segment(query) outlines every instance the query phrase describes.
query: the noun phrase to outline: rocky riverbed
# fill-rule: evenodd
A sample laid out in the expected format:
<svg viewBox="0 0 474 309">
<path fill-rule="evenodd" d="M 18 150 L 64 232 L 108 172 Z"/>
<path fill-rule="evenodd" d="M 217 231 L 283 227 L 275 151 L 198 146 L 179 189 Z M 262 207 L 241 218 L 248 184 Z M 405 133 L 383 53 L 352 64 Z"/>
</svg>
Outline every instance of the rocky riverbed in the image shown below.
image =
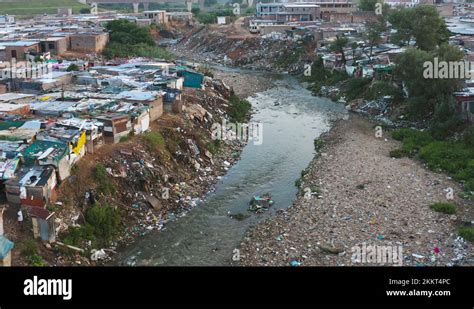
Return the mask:
<svg viewBox="0 0 474 309">
<path fill-rule="evenodd" d="M 444 174 L 432 173 L 419 162 L 408 158 L 391 159 L 388 152 L 399 147 L 399 142 L 391 139 L 388 131 L 380 139 L 375 136 L 374 123 L 353 114 L 349 120 L 338 122 L 325 138 L 326 144 L 319 155 L 312 161 L 302 182 L 301 188 L 311 188 L 314 193 L 309 197 L 300 193 L 293 206 L 249 230 L 240 247 L 241 258 L 239 264 L 247 266 L 254 265 L 277 266 L 293 265 L 310 266 L 334 266 L 381 265 L 374 263 L 357 263 L 351 260 L 353 247 L 360 248 L 364 245 L 402 247 L 403 265 L 412 266 L 437 265 L 474 265 L 474 247 L 457 235 L 457 229 L 460 224 L 474 220 L 472 203 L 456 198 L 456 193 L 461 191 L 459 185 Z M 446 201 L 446 188 L 454 188 L 454 201 L 459 207 L 456 215 L 448 215 L 435 212 L 428 207 L 435 202 Z"/>
</svg>

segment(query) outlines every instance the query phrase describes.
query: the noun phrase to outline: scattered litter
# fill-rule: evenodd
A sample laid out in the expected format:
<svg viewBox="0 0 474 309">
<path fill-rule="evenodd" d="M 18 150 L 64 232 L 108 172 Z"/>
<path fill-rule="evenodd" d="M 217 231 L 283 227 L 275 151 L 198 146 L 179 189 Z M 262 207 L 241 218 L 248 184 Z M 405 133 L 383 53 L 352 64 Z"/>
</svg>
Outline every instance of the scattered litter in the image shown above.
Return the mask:
<svg viewBox="0 0 474 309">
<path fill-rule="evenodd" d="M 297 267 L 301 265 L 301 262 L 300 262 L 296 260 L 293 260 L 289 262 L 290 266 L 295 267 Z"/>
</svg>

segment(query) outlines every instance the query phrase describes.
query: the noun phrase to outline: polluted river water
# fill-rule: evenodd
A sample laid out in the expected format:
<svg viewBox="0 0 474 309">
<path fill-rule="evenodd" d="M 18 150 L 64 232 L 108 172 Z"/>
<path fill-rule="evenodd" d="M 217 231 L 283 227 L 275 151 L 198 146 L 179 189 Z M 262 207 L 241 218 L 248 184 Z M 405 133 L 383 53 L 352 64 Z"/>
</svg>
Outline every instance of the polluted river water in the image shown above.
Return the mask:
<svg viewBox="0 0 474 309">
<path fill-rule="evenodd" d="M 288 208 L 296 197 L 297 189 L 294 183 L 315 155 L 313 140 L 330 129 L 331 123 L 335 120 L 348 117 L 343 105 L 332 102 L 328 99 L 315 97 L 294 78 L 285 75 L 274 81 L 273 87 L 248 98 L 252 105 L 254 112 L 250 123 L 262 126 L 262 136 L 260 141 L 249 141 L 242 151 L 240 158 L 216 184 L 213 191 L 206 196 L 198 205 L 184 216 L 165 225 L 164 229 L 152 232 L 126 247 L 117 254 L 114 264 L 140 266 L 219 266 L 230 265 L 233 256 L 247 230 L 252 226 L 274 214 L 279 209 Z M 249 203 L 252 196 L 269 192 L 275 203 L 270 209 L 262 214 L 258 214 L 248 211 Z M 228 214 L 243 214 L 248 217 L 242 220 L 231 218 Z M 250 74 L 241 72 L 237 74 Z"/>
</svg>

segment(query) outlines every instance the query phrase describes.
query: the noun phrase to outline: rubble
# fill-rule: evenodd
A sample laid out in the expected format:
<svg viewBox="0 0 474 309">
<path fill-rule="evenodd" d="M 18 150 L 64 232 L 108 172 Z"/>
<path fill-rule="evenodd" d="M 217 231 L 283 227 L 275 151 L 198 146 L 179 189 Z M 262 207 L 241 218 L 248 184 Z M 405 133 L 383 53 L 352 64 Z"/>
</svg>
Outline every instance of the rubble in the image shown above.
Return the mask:
<svg viewBox="0 0 474 309">
<path fill-rule="evenodd" d="M 446 198 L 444 189 L 448 187 L 461 190 L 456 182 L 442 174 L 437 174 L 427 170 L 418 162 L 408 158 L 394 160 L 389 157 L 389 152 L 399 146 L 397 141 L 390 139 L 378 139 L 373 136 L 373 123 L 360 116 L 352 115 L 350 120 L 338 122 L 325 138 L 327 144 L 322 151 L 326 154 L 315 158 L 308 168 L 300 188 L 317 186 L 320 190 L 321 199 L 314 197 L 306 198 L 302 192 L 291 207 L 250 229 L 240 245 L 241 265 L 286 266 L 292 260 L 299 261 L 305 255 L 304 266 L 363 266 L 380 264 L 354 263 L 350 260 L 354 249 L 365 244 L 370 245 L 402 247 L 403 266 L 473 266 L 474 246 L 457 235 L 458 222 L 468 222 L 472 220 L 472 202 L 455 197 L 454 202 L 460 207 L 454 222 L 450 216 L 434 212 L 428 206 Z"/>
</svg>

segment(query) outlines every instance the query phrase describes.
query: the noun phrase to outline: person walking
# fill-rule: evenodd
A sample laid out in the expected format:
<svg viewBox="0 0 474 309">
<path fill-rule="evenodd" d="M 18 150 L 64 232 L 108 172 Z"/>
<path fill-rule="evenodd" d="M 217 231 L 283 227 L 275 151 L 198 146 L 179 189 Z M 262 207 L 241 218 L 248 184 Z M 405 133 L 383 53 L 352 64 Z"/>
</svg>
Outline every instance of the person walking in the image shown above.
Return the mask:
<svg viewBox="0 0 474 309">
<path fill-rule="evenodd" d="M 23 230 L 23 214 L 21 209 L 20 208 L 17 214 L 18 223 L 19 223 L 21 230 Z"/>
</svg>

